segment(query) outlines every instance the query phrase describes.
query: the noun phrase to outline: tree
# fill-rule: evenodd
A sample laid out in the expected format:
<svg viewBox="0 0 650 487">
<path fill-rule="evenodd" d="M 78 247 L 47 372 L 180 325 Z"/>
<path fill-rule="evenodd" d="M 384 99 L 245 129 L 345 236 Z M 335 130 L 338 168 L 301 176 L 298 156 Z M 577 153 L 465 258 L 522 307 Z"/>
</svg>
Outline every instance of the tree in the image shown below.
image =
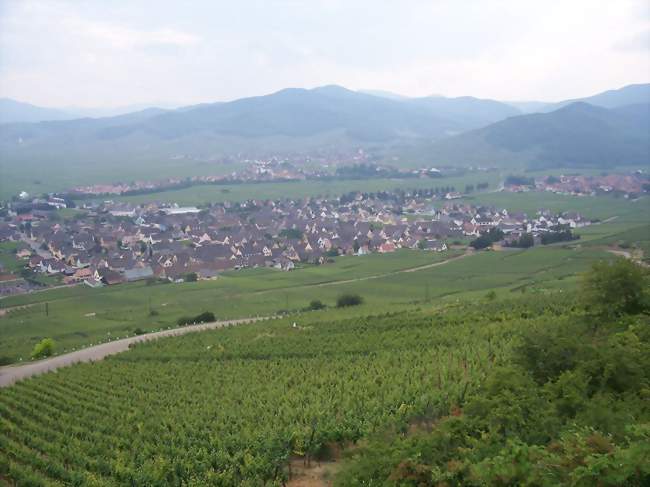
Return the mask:
<svg viewBox="0 0 650 487">
<path fill-rule="evenodd" d="M 601 261 L 593 264 L 592 268 L 583 276 L 581 287 L 582 296 L 586 309 L 596 315 L 604 317 L 613 317 L 628 313 L 633 314 L 641 312 L 648 308 L 647 284 L 648 272 L 639 265 L 628 259 L 618 258 L 611 262 Z"/>
<path fill-rule="evenodd" d="M 45 338 L 35 345 L 31 355 L 32 359 L 37 359 L 49 357 L 53 354 L 55 347 L 55 341 L 51 338 Z"/>
<path fill-rule="evenodd" d="M 316 299 L 311 301 L 308 307 L 308 310 L 320 310 L 325 308 L 327 306 L 321 301 L 317 299 Z"/>
<path fill-rule="evenodd" d="M 360 295 L 356 294 L 347 293 L 341 295 L 337 298 L 337 302 L 336 306 L 339 308 L 359 305 L 363 303 L 363 299 Z"/>
<path fill-rule="evenodd" d="M 488 232 L 482 234 L 477 238 L 470 243 L 470 246 L 477 250 L 489 247 L 491 245 L 499 240 L 503 239 L 504 235 L 503 231 L 493 226 Z"/>
<path fill-rule="evenodd" d="M 524 248 L 528 248 L 534 246 L 534 239 L 533 235 L 529 233 L 525 233 L 518 239 L 514 241 L 510 244 L 511 247 Z"/>
</svg>

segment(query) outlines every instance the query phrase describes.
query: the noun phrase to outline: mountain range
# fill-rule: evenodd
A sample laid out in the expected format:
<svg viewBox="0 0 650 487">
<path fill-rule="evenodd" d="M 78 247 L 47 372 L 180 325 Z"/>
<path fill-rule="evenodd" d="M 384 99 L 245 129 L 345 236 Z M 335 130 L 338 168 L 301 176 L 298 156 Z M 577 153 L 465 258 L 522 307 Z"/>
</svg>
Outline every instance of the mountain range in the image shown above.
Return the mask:
<svg viewBox="0 0 650 487">
<path fill-rule="evenodd" d="M 609 108 L 592 105 L 585 102 L 574 102 L 548 113 L 529 114 L 506 119 L 479 129 L 473 130 L 430 144 L 413 149 L 420 158 L 443 165 L 486 166 L 496 167 L 515 166 L 537 169 L 553 167 L 576 168 L 592 167 L 609 168 L 617 166 L 648 166 L 650 162 L 650 103 L 638 104 Z"/>
<path fill-rule="evenodd" d="M 581 99 L 552 104 L 529 102 L 519 105 L 470 97 L 449 98 L 440 96 L 409 98 L 384 92 L 357 92 L 333 85 L 310 89 L 289 88 L 272 94 L 221 103 L 209 103 L 175 109 L 151 108 L 118 116 L 33 122 L 40 117 L 66 117 L 64 112 L 30 106 L 21 111 L 14 101 L 4 99 L 0 104 L 0 121 L 22 116 L 25 122 L 0 124 L 0 149 L 7 164 L 39 160 L 47 164 L 62 164 L 66 161 L 89 161 L 101 159 L 109 164 L 112 156 L 126 163 L 146 157 L 165 159 L 179 156 L 210 160 L 235 154 L 249 156 L 305 152 L 336 148 L 370 147 L 380 153 L 395 154 L 415 164 L 424 161 L 436 164 L 558 166 L 607 166 L 613 164 L 648 164 L 650 157 L 648 134 L 650 84 L 633 85 Z M 530 109 L 543 113 L 521 114 Z"/>
</svg>

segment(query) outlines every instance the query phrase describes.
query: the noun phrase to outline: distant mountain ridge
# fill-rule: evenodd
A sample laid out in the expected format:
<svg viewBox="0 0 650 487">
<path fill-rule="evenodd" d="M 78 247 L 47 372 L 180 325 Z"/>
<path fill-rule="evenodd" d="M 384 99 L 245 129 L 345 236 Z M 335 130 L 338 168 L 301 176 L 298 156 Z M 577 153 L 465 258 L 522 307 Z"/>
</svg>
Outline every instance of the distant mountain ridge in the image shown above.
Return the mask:
<svg viewBox="0 0 650 487">
<path fill-rule="evenodd" d="M 174 150 L 181 151 L 187 146 L 210 145 L 210 140 L 218 139 L 222 148 L 229 138 L 246 138 L 251 148 L 271 138 L 281 138 L 289 151 L 293 142 L 318 145 L 320 136 L 339 133 L 344 139 L 358 144 L 381 143 L 401 139 L 419 139 L 434 140 L 516 114 L 513 108 L 501 103 L 470 98 L 448 99 L 416 99 L 394 100 L 356 92 L 337 86 L 325 86 L 313 89 L 290 88 L 268 95 L 241 99 L 230 102 L 205 104 L 173 110 L 150 110 L 110 118 L 84 119 L 33 124 L 11 124 L 0 127 L 0 144 L 5 150 L 25 153 L 32 149 L 44 152 L 70 149 L 67 144 L 73 143 L 76 150 L 97 150 L 97 144 L 105 140 L 127 149 L 135 138 L 140 143 L 153 144 L 163 142 L 175 145 Z M 65 141 L 66 147 L 56 147 Z"/>
<path fill-rule="evenodd" d="M 631 105 L 646 104 L 650 103 L 650 84 L 632 84 L 618 89 L 606 91 L 589 97 L 567 100 L 558 103 L 545 106 L 543 110 L 545 112 L 553 111 L 573 103 L 580 102 L 584 102 L 593 105 L 606 108 L 616 108 Z"/>
<path fill-rule="evenodd" d="M 542 113 L 554 111 L 570 104 L 578 102 L 585 102 L 589 104 L 606 108 L 614 108 L 636 104 L 645 104 L 650 103 L 650 84 L 635 84 L 627 85 L 618 89 L 610 90 L 590 96 L 582 98 L 569 99 L 558 102 L 526 101 L 511 101 L 506 103 L 520 110 L 524 113 Z"/>
<path fill-rule="evenodd" d="M 0 123 L 31 123 L 46 120 L 65 120 L 74 118 L 74 115 L 58 109 L 40 107 L 30 104 L 6 98 L 0 98 Z"/>
<path fill-rule="evenodd" d="M 609 168 L 622 165 L 650 165 L 650 104 L 637 104 L 609 109 L 595 106 L 584 102 L 576 102 L 549 113 L 529 114 L 511 118 L 437 142 L 421 150 L 440 164 L 488 166 L 516 165 L 534 168 L 559 167 L 598 167 Z"/>
<path fill-rule="evenodd" d="M 437 164 L 483 165 L 496 166 L 506 164 L 542 166 L 564 164 L 601 166 L 626 163 L 647 163 L 647 136 L 642 133 L 647 126 L 647 97 L 650 85 L 634 85 L 592 96 L 585 100 L 610 105 L 610 109 L 583 103 L 572 103 L 553 112 L 522 115 L 519 109 L 502 102 L 471 97 L 448 98 L 437 96 L 418 98 L 394 98 L 352 91 L 335 84 L 312 89 L 290 88 L 266 95 L 219 103 L 209 103 L 169 110 L 153 108 L 113 117 L 93 118 L 0 125 L 0 147 L 5 165 L 41 163 L 60 165 L 62 171 L 67 170 L 65 164 L 85 165 L 90 160 L 112 165 L 114 160 L 125 166 L 142 159 L 168 160 L 179 157 L 197 160 L 215 160 L 221 157 L 309 153 L 315 150 L 345 150 L 366 147 L 381 155 L 402 151 L 404 155 Z"/>
</svg>

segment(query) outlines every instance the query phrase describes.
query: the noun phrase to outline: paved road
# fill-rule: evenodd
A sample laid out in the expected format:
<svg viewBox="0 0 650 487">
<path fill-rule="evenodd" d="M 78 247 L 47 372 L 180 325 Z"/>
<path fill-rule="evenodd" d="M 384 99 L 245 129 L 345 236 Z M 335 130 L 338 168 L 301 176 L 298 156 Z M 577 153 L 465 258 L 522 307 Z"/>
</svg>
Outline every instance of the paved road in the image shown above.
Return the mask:
<svg viewBox="0 0 650 487">
<path fill-rule="evenodd" d="M 22 365 L 0 367 L 0 387 L 7 387 L 20 380 L 81 362 L 88 362 L 101 360 L 107 356 L 123 352 L 129 349 L 130 345 L 164 337 L 183 335 L 188 333 L 219 328 L 226 326 L 251 322 L 268 319 L 268 317 L 259 317 L 222 321 L 196 325 L 150 333 L 118 340 L 90 347 L 77 351 Z"/>
</svg>

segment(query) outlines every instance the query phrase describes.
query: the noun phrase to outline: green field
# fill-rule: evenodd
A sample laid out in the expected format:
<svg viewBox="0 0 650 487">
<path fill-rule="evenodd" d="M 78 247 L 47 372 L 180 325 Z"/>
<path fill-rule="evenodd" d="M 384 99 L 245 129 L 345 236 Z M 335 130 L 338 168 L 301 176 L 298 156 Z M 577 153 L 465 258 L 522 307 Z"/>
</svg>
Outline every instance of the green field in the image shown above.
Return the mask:
<svg viewBox="0 0 650 487">
<path fill-rule="evenodd" d="M 17 272 L 24 266 L 24 262 L 17 258 L 15 254 L 17 247 L 17 242 L 0 242 L 0 273 L 5 272 Z"/>
<path fill-rule="evenodd" d="M 17 160 L 0 159 L 0 201 L 9 199 L 22 191 L 26 191 L 31 195 L 68 190 L 76 186 L 140 180 L 161 180 L 172 177 L 183 178 L 192 176 L 223 175 L 242 168 L 242 164 L 228 164 L 182 159 L 173 159 L 168 156 L 155 157 L 150 155 L 144 156 L 136 162 L 120 160 L 120 155 L 110 152 L 106 153 L 98 152 L 92 160 L 58 161 L 54 163 L 45 163 L 38 159 Z"/>
<path fill-rule="evenodd" d="M 523 193 L 501 192 L 491 192 L 463 198 L 463 201 L 476 205 L 480 204 L 503 208 L 513 212 L 525 212 L 531 217 L 536 215 L 539 209 L 547 209 L 554 213 L 559 213 L 565 211 L 577 211 L 587 218 L 604 220 L 613 217 L 622 219 L 631 218 L 638 220 L 649 220 L 650 199 L 646 196 L 635 201 L 631 201 L 624 198 L 617 198 L 605 196 L 575 196 L 555 194 L 550 192 L 527 192 Z"/>
<path fill-rule="evenodd" d="M 0 318 L 0 356 L 26 359 L 34 344 L 44 337 L 53 337 L 59 345 L 60 352 L 132 333 L 134 329 L 155 330 L 172 326 L 180 316 L 192 316 L 206 310 L 212 311 L 220 318 L 228 318 L 274 314 L 281 310 L 295 312 L 307 306 L 312 299 L 319 299 L 331 306 L 342 292 L 360 293 L 367 302 L 361 307 L 366 311 L 393 309 L 428 300 L 450 299 L 495 288 L 502 289 L 506 293 L 511 290 L 537 292 L 572 286 L 575 273 L 585 270 L 592 261 L 611 256 L 599 250 L 583 249 L 576 250 L 554 247 L 533 249 L 525 251 L 484 252 L 454 260 L 443 265 L 402 273 L 397 271 L 440 261 L 451 255 L 402 250 L 394 254 L 338 258 L 336 264 L 305 268 L 286 273 L 269 269 L 254 269 L 227 273 L 217 280 L 193 283 L 149 285 L 138 283 L 95 289 L 82 286 L 13 297 L 0 301 L 4 308 L 18 306 Z"/>
<path fill-rule="evenodd" d="M 420 485 L 453 480 L 455 485 L 642 485 L 647 475 L 648 413 L 643 404 L 650 367 L 648 321 L 637 317 L 625 317 L 595 334 L 592 320 L 577 303 L 576 294 L 556 292 L 546 296 L 478 297 L 458 303 L 421 304 L 404 311 L 366 310 L 366 316 L 345 317 L 340 313 L 314 314 L 228 328 L 146 343 L 97 363 L 75 365 L 0 390 L 0 476 L 11 485 L 93 485 L 278 486 L 310 477 L 342 486 L 365 485 Z"/>
<path fill-rule="evenodd" d="M 323 197 L 336 197 L 346 193 L 355 191 L 370 192 L 385 191 L 397 189 L 419 189 L 452 186 L 458 191 L 464 191 L 466 184 L 475 185 L 482 182 L 488 182 L 490 190 L 496 188 L 502 178 L 498 172 L 488 172 L 486 173 L 471 173 L 458 177 L 434 178 L 379 179 L 322 181 L 313 180 L 301 181 L 246 184 L 212 185 L 199 185 L 188 188 L 141 195 L 112 198 L 119 201 L 126 201 L 139 204 L 154 201 L 177 203 L 181 205 L 199 205 L 212 202 L 235 201 L 242 201 L 250 199 L 268 199 L 301 198 L 318 196 Z"/>
</svg>

